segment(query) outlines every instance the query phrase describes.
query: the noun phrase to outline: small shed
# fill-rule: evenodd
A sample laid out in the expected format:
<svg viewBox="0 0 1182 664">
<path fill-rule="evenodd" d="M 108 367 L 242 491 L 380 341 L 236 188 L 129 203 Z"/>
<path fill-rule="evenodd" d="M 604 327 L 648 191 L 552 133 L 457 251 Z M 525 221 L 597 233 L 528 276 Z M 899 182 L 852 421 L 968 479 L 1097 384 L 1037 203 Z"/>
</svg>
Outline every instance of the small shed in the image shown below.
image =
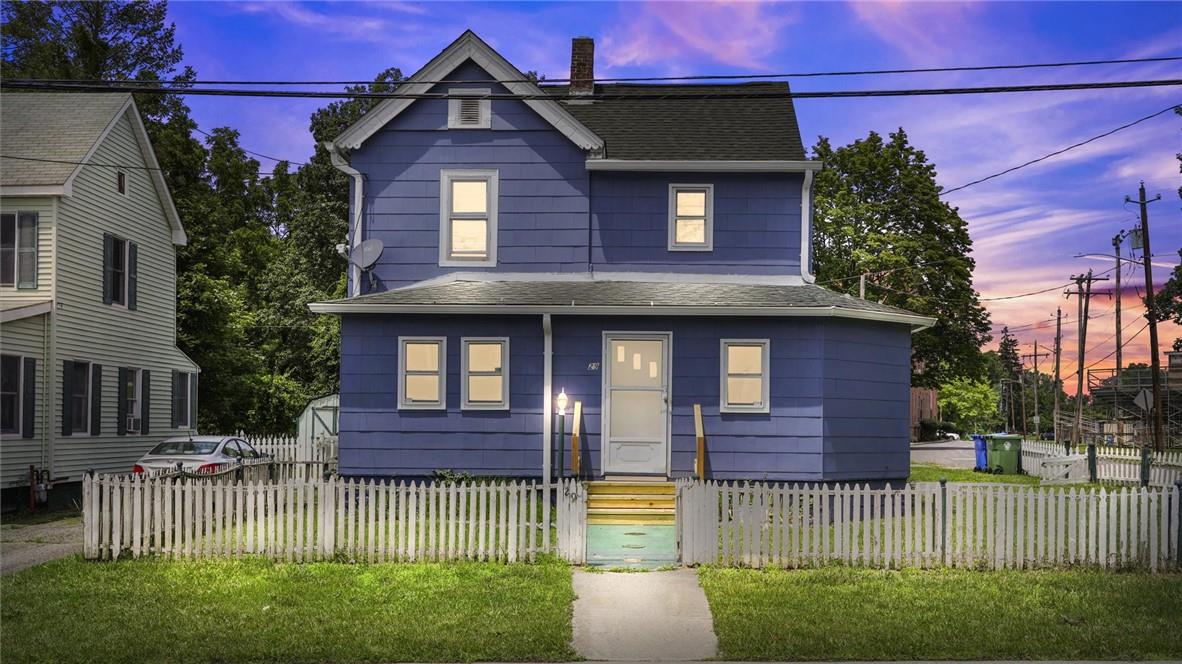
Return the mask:
<svg viewBox="0 0 1182 664">
<path fill-rule="evenodd" d="M 335 393 L 315 398 L 309 402 L 297 420 L 297 439 L 302 443 L 311 443 L 324 436 L 337 436 L 339 432 L 339 394 Z"/>
</svg>

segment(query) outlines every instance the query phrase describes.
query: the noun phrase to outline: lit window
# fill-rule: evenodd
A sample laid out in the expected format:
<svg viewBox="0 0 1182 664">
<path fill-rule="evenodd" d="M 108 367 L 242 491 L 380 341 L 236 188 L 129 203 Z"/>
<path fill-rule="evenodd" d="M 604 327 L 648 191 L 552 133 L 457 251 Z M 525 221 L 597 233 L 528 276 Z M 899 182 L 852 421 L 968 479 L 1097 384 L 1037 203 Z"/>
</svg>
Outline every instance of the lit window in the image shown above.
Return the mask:
<svg viewBox="0 0 1182 664">
<path fill-rule="evenodd" d="M 721 412 L 769 412 L 769 340 L 721 340 Z"/>
<path fill-rule="evenodd" d="M 17 214 L 0 214 L 0 285 L 21 288 L 37 288 L 37 231 L 38 217 L 36 213 L 21 212 Z"/>
<path fill-rule="evenodd" d="M 496 264 L 497 200 L 498 179 L 496 171 L 443 171 L 441 178 L 441 201 L 440 264 L 444 266 L 492 266 Z"/>
<path fill-rule="evenodd" d="M 507 409 L 509 405 L 507 384 L 508 378 L 508 368 L 507 363 L 509 343 L 508 338 L 482 339 L 474 339 L 464 338 L 462 342 L 462 365 L 463 369 L 462 384 L 462 408 L 467 409 Z"/>
<path fill-rule="evenodd" d="M 445 388 L 446 366 L 445 350 L 446 340 L 441 337 L 405 337 L 399 339 L 399 408 L 408 409 L 443 409 L 445 405 Z"/>
<path fill-rule="evenodd" d="M 711 251 L 713 242 L 713 185 L 675 185 L 669 187 L 669 231 L 668 248 L 672 251 Z"/>
</svg>

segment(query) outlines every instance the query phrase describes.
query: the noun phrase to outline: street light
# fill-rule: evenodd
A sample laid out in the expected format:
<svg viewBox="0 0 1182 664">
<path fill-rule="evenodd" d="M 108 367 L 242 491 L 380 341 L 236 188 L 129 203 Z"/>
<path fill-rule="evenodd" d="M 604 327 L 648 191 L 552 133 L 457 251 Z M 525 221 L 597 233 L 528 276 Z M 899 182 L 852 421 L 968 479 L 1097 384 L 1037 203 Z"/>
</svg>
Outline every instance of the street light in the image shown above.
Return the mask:
<svg viewBox="0 0 1182 664">
<path fill-rule="evenodd" d="M 563 387 L 555 399 L 557 410 L 558 419 L 557 434 L 557 470 L 559 479 L 565 476 L 564 450 L 565 446 L 564 442 L 565 434 L 565 412 L 569 399 Z"/>
</svg>

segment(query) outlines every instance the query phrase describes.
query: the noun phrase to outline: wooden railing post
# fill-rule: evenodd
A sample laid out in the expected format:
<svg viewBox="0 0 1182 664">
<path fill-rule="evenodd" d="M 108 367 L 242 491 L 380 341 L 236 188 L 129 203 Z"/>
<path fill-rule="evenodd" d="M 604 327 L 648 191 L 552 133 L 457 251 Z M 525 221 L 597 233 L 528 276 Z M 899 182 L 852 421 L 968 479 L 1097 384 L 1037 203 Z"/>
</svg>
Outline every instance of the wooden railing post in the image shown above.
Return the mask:
<svg viewBox="0 0 1182 664">
<path fill-rule="evenodd" d="M 706 457 L 704 431 L 700 404 L 694 404 L 694 419 L 696 442 L 695 474 L 698 479 L 705 480 L 705 471 Z"/>
<path fill-rule="evenodd" d="M 580 443 L 581 421 L 581 401 L 576 401 L 574 405 L 574 420 L 572 425 L 571 440 L 571 465 L 572 475 L 577 479 L 580 475 Z"/>
</svg>

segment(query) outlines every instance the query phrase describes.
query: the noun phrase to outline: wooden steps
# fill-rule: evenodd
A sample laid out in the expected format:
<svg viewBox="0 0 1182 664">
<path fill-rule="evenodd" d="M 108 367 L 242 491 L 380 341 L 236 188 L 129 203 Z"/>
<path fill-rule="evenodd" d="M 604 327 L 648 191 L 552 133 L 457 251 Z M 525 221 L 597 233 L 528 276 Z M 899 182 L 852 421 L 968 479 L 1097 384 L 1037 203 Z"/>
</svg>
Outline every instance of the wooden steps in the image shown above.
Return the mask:
<svg viewBox="0 0 1182 664">
<path fill-rule="evenodd" d="M 640 481 L 608 480 L 589 482 L 588 487 L 588 510 L 587 523 L 593 525 L 674 525 L 676 516 L 676 487 L 671 481 Z"/>
</svg>

